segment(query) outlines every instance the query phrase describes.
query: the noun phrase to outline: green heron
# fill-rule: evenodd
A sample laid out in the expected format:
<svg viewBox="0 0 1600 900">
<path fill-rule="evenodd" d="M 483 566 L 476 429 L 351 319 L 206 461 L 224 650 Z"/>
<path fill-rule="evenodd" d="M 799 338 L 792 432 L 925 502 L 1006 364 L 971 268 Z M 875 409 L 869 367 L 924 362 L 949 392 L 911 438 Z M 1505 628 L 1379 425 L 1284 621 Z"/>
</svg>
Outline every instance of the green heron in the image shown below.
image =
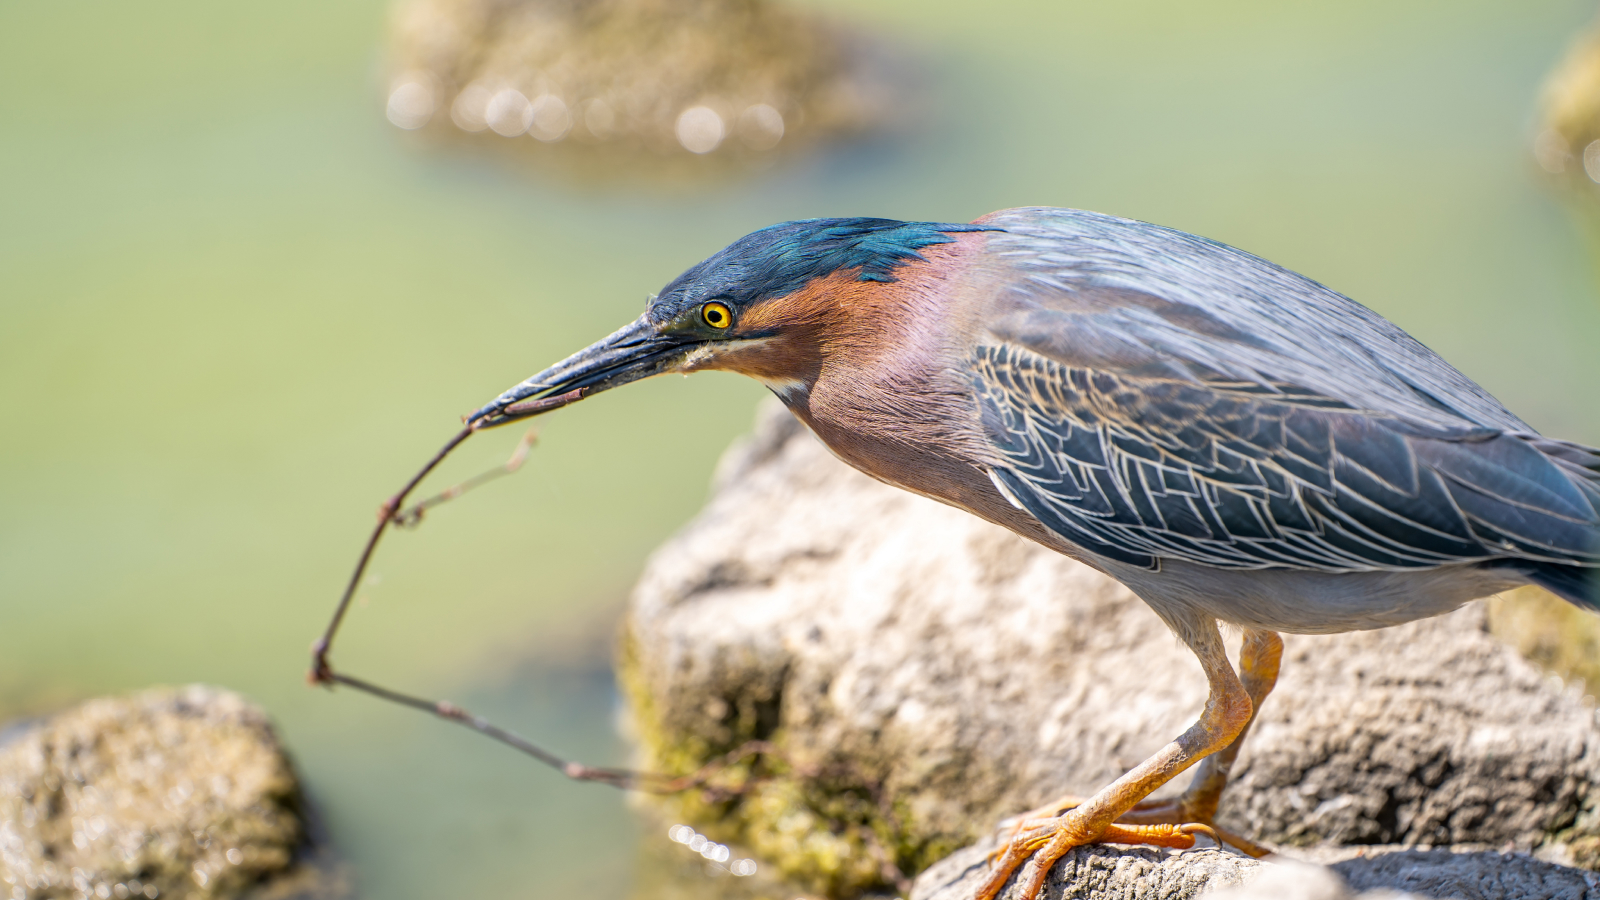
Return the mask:
<svg viewBox="0 0 1600 900">
<path fill-rule="evenodd" d="M 1248 724 L 1276 681 L 1284 633 L 1326 633 L 1382 627 L 1445 613 L 1472 600 L 1523 584 L 1537 584 L 1581 606 L 1600 609 L 1600 450 L 1541 436 L 1426 347 L 1372 311 L 1304 277 L 1226 245 L 1146 223 L 1064 208 L 1002 210 L 965 225 L 850 217 L 789 222 L 753 232 L 671 281 L 635 322 L 509 390 L 470 417 L 481 428 L 513 420 L 545 398 L 584 396 L 660 373 L 718 369 L 744 373 L 764 383 L 843 461 L 877 479 L 970 512 L 1113 576 L 1145 601 L 1199 657 L 1210 691 L 1199 721 L 1157 753 L 1088 799 L 1065 798 L 1023 815 L 999 851 L 978 900 L 993 898 L 1031 857 L 1019 896 L 1033 900 L 1055 861 L 1073 847 L 1097 841 L 1191 847 L 1196 833 L 1219 836 L 1211 821 Z M 1200 762 L 1189 788 L 1175 801 L 1148 802 L 1150 792 Z M 1218 621 L 1243 629 L 1238 673 L 1226 656 Z M 1222 831 L 1220 838 L 1248 852 L 1265 851 Z"/>
</svg>

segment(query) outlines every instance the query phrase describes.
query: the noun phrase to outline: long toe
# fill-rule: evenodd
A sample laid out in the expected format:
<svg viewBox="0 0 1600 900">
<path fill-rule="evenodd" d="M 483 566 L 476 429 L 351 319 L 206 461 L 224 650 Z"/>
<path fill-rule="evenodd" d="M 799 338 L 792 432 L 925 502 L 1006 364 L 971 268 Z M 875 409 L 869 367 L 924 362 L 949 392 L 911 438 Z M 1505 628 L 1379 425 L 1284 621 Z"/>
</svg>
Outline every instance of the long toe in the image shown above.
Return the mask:
<svg viewBox="0 0 1600 900">
<path fill-rule="evenodd" d="M 1181 798 L 1141 801 L 1117 820 L 1116 825 L 1165 825 L 1189 828 L 1200 827 L 1204 830 L 1197 833 L 1205 833 L 1219 844 L 1224 844 L 1255 858 L 1261 858 L 1271 854 L 1272 850 L 1249 839 L 1216 825 L 1211 816 L 1198 814 L 1186 807 Z M 1110 842 L 1125 842 L 1121 839 L 1107 836 L 1101 839 Z"/>
</svg>

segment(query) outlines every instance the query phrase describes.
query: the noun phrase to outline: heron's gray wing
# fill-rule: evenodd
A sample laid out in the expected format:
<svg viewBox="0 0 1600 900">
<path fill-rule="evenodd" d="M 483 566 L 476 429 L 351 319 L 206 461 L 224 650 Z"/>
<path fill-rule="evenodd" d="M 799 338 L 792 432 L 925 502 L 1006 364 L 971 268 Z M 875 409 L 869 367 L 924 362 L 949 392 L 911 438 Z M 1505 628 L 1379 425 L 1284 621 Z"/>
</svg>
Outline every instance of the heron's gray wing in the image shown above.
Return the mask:
<svg viewBox="0 0 1600 900">
<path fill-rule="evenodd" d="M 1189 359 L 1158 354 L 1092 315 L 1071 315 L 1071 334 L 1047 326 L 1060 312 L 1021 308 L 996 320 L 969 360 L 983 427 L 997 455 L 991 474 L 1010 499 L 1063 537 L 1106 557 L 1151 568 L 1166 557 L 1226 568 L 1292 567 L 1337 572 L 1405 569 L 1504 557 L 1582 564 L 1600 563 L 1599 482 L 1568 477 L 1566 463 L 1541 451 L 1542 439 L 1477 426 L 1440 427 L 1367 410 L 1300 384 L 1231 379 Z"/>
<path fill-rule="evenodd" d="M 990 236 L 986 247 L 1009 270 L 1000 305 L 1019 304 L 1058 314 L 1053 321 L 1017 326 L 1043 341 L 1042 352 L 1067 345 L 1071 354 L 1095 354 L 1112 368 L 1123 362 L 1185 378 L 1220 378 L 1231 381 L 1304 385 L 1355 408 L 1443 429 L 1486 427 L 1515 432 L 1533 432 L 1485 391 L 1409 335 L 1369 309 L 1313 281 L 1246 252 L 1185 233 L 1147 223 L 1076 210 L 1031 208 L 1002 211 L 980 221 L 1003 230 Z"/>
</svg>

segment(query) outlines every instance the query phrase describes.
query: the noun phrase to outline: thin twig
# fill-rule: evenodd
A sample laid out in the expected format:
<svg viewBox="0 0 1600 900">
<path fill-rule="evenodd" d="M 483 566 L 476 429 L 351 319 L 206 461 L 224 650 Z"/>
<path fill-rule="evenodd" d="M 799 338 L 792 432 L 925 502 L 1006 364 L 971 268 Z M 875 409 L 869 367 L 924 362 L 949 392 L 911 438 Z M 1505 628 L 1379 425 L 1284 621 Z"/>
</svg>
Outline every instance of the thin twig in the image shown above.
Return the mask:
<svg viewBox="0 0 1600 900">
<path fill-rule="evenodd" d="M 529 429 L 518 443 L 510 458 L 503 464 L 457 484 L 437 494 L 416 503 L 394 514 L 392 523 L 398 527 L 414 528 L 419 524 L 427 510 L 455 499 L 467 492 L 491 481 L 517 472 L 525 461 L 531 448 L 537 442 L 537 429 Z"/>
<path fill-rule="evenodd" d="M 338 673 L 330 673 L 330 681 L 350 687 L 398 704 L 423 711 L 463 726 L 513 748 L 559 771 L 569 779 L 607 784 L 618 788 L 665 794 L 676 793 L 705 785 L 715 774 L 744 759 L 758 755 L 784 756 L 779 749 L 764 741 L 750 741 L 708 763 L 689 775 L 673 777 L 658 773 L 592 766 L 566 759 L 512 732 L 502 728 L 448 701 L 433 701 L 392 690 L 358 678 Z"/>
<path fill-rule="evenodd" d="M 313 684 L 329 684 L 334 674 L 328 659 L 335 636 L 348 610 L 350 603 L 382 536 L 393 519 L 394 511 L 401 507 L 407 495 L 452 451 L 474 433 L 475 427 L 468 425 L 448 441 L 434 457 L 406 483 L 402 489 L 380 506 L 377 523 L 368 539 L 350 579 L 322 636 L 314 643 L 312 651 L 312 666 L 307 679 Z"/>
<path fill-rule="evenodd" d="M 377 520 L 323 635 L 313 644 L 309 683 L 331 687 L 340 684 L 392 702 L 430 713 L 490 737 L 562 772 L 567 778 L 656 793 L 675 793 L 704 786 L 719 772 L 750 756 L 768 755 L 788 763 L 785 753 L 765 741 L 750 741 L 699 768 L 696 772 L 682 776 L 591 766 L 564 759 L 534 743 L 446 701 L 433 701 L 395 691 L 365 680 L 335 671 L 329 659 L 333 642 L 383 534 L 391 524 L 415 526 L 425 510 L 453 498 L 485 482 L 518 470 L 536 437 L 531 429 L 506 464 L 455 486 L 410 507 L 403 506 L 406 498 L 451 452 L 475 432 L 557 409 L 583 398 L 584 388 L 556 396 L 519 402 L 470 423 L 453 437 L 395 494 L 379 507 Z M 732 793 L 743 792 L 760 779 L 751 778 Z M 807 771 L 790 763 L 797 771 Z"/>
<path fill-rule="evenodd" d="M 499 420 L 490 425 L 488 417 L 469 423 L 443 446 L 396 494 L 380 505 L 377 522 L 363 550 L 325 631 L 312 647 L 312 667 L 307 679 L 313 684 L 326 684 L 331 681 L 332 671 L 328 659 L 333 641 L 382 535 L 394 519 L 396 511 L 402 508 L 405 498 L 458 446 L 475 432 L 511 420 L 507 415 L 514 413 L 514 418 L 523 418 L 548 412 L 582 399 L 586 391 L 580 388 L 557 396 L 513 404 L 496 415 Z"/>
<path fill-rule="evenodd" d="M 441 718 L 460 724 L 516 749 L 551 767 L 561 770 L 566 776 L 575 780 L 601 782 L 624 788 L 633 781 L 634 773 L 619 770 L 591 767 L 566 760 L 447 701 L 432 701 L 388 689 L 362 679 L 337 673 L 329 673 L 331 682 L 345 685 L 392 702 L 431 713 Z"/>
</svg>

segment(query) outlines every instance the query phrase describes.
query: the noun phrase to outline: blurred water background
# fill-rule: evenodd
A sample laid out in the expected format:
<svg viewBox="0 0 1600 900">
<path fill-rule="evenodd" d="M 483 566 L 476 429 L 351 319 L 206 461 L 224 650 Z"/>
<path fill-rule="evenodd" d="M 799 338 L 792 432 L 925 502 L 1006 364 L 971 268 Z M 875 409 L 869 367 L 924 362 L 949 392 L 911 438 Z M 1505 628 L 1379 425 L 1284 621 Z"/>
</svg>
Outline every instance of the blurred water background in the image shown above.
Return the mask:
<svg viewBox="0 0 1600 900">
<path fill-rule="evenodd" d="M 804 4 L 891 40 L 915 59 L 924 110 L 911 129 L 864 138 L 721 183 L 653 191 L 580 185 L 422 143 L 384 119 L 383 2 L 0 3 L 0 511 L 0 720 L 151 683 L 213 682 L 260 699 L 280 724 L 364 897 L 654 895 L 633 879 L 641 827 L 609 788 L 573 785 L 476 736 L 348 692 L 331 695 L 303 685 L 306 656 L 383 498 L 457 427 L 458 415 L 637 314 L 648 292 L 751 228 L 801 216 L 866 215 L 962 221 L 1008 205 L 1069 205 L 1146 219 L 1233 243 L 1336 287 L 1409 329 L 1547 434 L 1600 444 L 1600 314 L 1594 257 L 1572 210 L 1542 182 L 1528 152 L 1538 82 L 1594 9 L 1576 0 L 1438 4 L 1117 3 L 825 0 Z M 625 762 L 608 670 L 610 624 L 646 552 L 698 508 L 718 452 L 746 426 L 761 389 L 730 375 L 647 382 L 544 420 L 542 443 L 523 472 L 434 513 L 420 531 L 391 536 L 337 651 L 340 666 L 381 682 L 453 699 L 589 762 Z M 508 430 L 471 441 L 436 482 L 441 485 L 501 461 L 519 434 Z"/>
</svg>

